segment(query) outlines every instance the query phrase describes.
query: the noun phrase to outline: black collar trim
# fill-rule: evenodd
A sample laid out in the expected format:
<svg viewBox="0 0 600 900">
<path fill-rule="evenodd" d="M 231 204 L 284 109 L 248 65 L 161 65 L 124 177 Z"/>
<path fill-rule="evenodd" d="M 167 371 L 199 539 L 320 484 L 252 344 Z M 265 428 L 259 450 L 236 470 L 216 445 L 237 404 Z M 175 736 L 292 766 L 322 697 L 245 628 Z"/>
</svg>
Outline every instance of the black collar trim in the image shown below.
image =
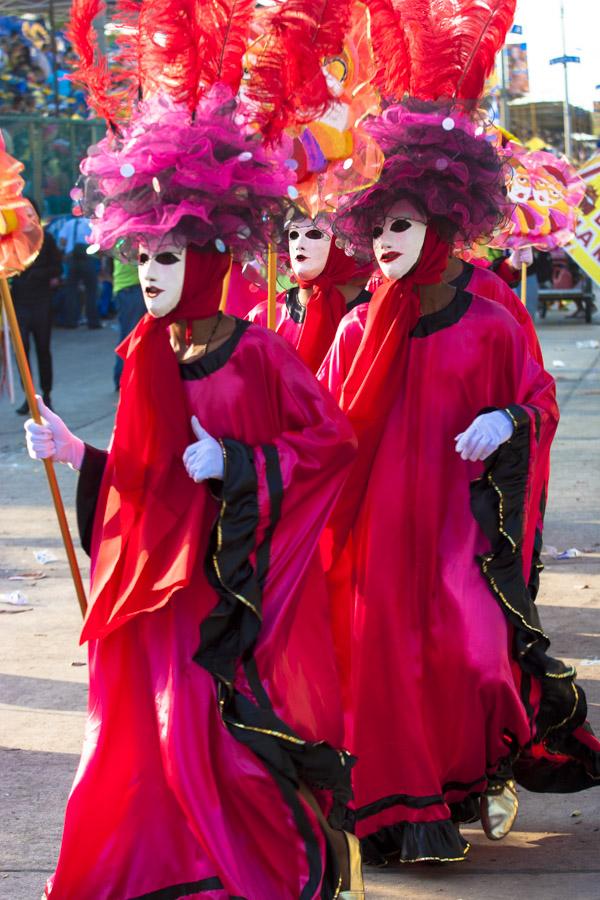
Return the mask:
<svg viewBox="0 0 600 900">
<path fill-rule="evenodd" d="M 449 286 L 454 286 L 458 290 L 462 291 L 466 290 L 471 280 L 474 270 L 474 266 L 470 263 L 462 261 L 463 267 L 462 271 L 456 278 L 449 282 Z"/>
<path fill-rule="evenodd" d="M 425 338 L 439 331 L 458 323 L 468 310 L 472 301 L 472 294 L 458 289 L 454 298 L 445 308 L 440 311 L 421 316 L 411 334 L 411 338 Z"/>
<path fill-rule="evenodd" d="M 236 348 L 241 338 L 251 323 L 241 319 L 236 319 L 235 327 L 231 336 L 215 350 L 208 353 L 190 363 L 180 363 L 179 367 L 182 379 L 186 381 L 198 380 L 212 374 L 222 368 L 229 360 Z"/>
</svg>

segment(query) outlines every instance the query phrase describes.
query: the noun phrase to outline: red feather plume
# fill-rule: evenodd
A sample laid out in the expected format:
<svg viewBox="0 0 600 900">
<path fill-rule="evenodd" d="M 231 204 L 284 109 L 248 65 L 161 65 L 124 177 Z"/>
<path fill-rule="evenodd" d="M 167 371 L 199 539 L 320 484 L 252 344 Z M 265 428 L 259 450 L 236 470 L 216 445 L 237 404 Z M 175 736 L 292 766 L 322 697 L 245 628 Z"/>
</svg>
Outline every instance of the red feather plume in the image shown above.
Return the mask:
<svg viewBox="0 0 600 900">
<path fill-rule="evenodd" d="M 405 33 L 393 4 L 392 0 L 370 0 L 368 5 L 370 20 L 369 32 L 375 60 L 377 61 L 377 68 L 374 78 L 377 87 L 383 96 L 400 96 L 409 89 L 411 67 L 410 56 Z"/>
<path fill-rule="evenodd" d="M 516 0 L 367 0 L 373 19 L 372 27 L 374 52 L 380 69 L 385 69 L 385 77 L 381 86 L 383 93 L 398 99 L 406 92 L 417 99 L 434 100 L 443 98 L 476 99 L 481 95 L 485 80 L 492 70 L 496 54 L 502 47 L 515 15 Z M 393 45 L 400 44 L 399 33 L 405 37 L 401 49 L 393 55 Z M 376 34 L 377 28 L 387 30 L 387 35 Z M 392 23 L 389 7 L 393 9 L 396 21 Z"/>
<path fill-rule="evenodd" d="M 263 33 L 254 52 L 254 59 L 245 91 L 248 97 L 258 105 L 257 120 L 266 139 L 275 140 L 284 128 L 313 120 L 323 113 L 334 99 L 322 70 L 325 60 L 341 51 L 350 20 L 352 0 L 283 0 L 280 6 L 263 17 Z"/>
<path fill-rule="evenodd" d="M 120 101 L 113 91 L 113 84 L 106 58 L 100 54 L 97 37 L 93 24 L 94 20 L 104 8 L 103 0 L 73 0 L 67 37 L 79 58 L 70 77 L 85 89 L 89 104 L 96 114 L 112 123 L 115 119 Z"/>
<path fill-rule="evenodd" d="M 106 60 L 98 58 L 97 42 L 92 23 L 102 8 L 102 0 L 73 0 L 70 34 L 80 61 L 73 76 L 87 89 L 90 104 L 98 114 L 113 122 L 131 111 L 131 105 L 136 96 L 147 97 L 159 91 L 167 93 L 178 103 L 185 103 L 193 112 L 201 95 L 216 82 L 226 83 L 236 94 L 242 75 L 242 61 L 247 45 L 251 22 L 254 12 L 254 0 L 117 0 L 112 20 L 117 27 L 117 52 L 109 72 Z"/>
</svg>

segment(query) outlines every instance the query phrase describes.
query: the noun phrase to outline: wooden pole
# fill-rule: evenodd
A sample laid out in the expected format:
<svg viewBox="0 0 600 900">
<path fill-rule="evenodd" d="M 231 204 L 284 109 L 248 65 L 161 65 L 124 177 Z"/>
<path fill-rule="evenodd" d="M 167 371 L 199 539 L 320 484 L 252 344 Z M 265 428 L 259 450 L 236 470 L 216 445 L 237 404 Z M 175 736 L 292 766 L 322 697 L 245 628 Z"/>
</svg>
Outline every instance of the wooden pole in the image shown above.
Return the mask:
<svg viewBox="0 0 600 900">
<path fill-rule="evenodd" d="M 277 265 L 277 254 L 274 244 L 269 244 L 267 266 L 268 300 L 268 314 L 267 325 L 270 330 L 275 330 L 276 326 L 276 301 L 277 287 L 276 283 Z"/>
<path fill-rule="evenodd" d="M 219 308 L 220 311 L 224 313 L 226 312 L 227 299 L 228 297 L 231 275 L 233 261 L 233 257 L 230 255 L 229 267 L 223 281 L 221 297 Z"/>
<path fill-rule="evenodd" d="M 526 305 L 527 295 L 527 264 L 523 262 L 521 268 L 521 300 L 524 306 Z"/>
<path fill-rule="evenodd" d="M 36 423 L 41 424 L 41 419 L 35 395 L 32 379 L 17 320 L 15 311 L 7 280 L 0 277 L 0 291 L 2 300 L 13 342 L 17 364 L 19 369 L 31 415 Z M 85 615 L 87 603 L 85 592 L 66 516 L 64 507 L 52 461 L 43 460 L 49 485 L 73 580 L 81 612 Z"/>
</svg>

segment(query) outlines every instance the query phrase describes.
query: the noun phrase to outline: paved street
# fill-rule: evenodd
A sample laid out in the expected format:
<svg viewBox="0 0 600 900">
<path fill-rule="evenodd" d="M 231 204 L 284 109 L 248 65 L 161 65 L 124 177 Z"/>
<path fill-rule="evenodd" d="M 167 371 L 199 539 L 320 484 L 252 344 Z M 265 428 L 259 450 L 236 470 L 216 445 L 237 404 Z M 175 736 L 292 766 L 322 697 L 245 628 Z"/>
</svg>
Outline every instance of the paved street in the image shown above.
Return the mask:
<svg viewBox="0 0 600 900">
<path fill-rule="evenodd" d="M 29 461 L 22 442 L 22 421 L 4 399 L 0 400 L 0 596 L 19 590 L 28 597 L 27 607 L 0 602 L 0 786 L 3 812 L 0 829 L 0 899 L 5 900 L 39 900 L 45 878 L 53 869 L 59 846 L 64 805 L 78 760 L 86 705 L 86 653 L 78 644 L 80 618 L 41 466 Z M 553 478 L 547 514 L 546 548 L 584 550 L 582 557 L 557 561 L 547 554 L 539 602 L 546 631 L 554 638 L 553 653 L 577 664 L 580 682 L 587 690 L 590 720 L 600 732 L 600 350 L 576 348 L 576 342 L 600 337 L 600 325 L 577 324 L 552 311 L 540 328 L 547 366 L 557 378 L 563 416 L 553 454 Z M 513 833 L 501 844 L 488 843 L 478 828 L 464 830 L 473 847 L 467 861 L 452 867 L 408 866 L 366 873 L 369 900 L 439 900 L 505 900 L 510 897 L 543 900 L 600 900 L 600 789 L 583 794 L 566 796 L 521 794 L 521 810 Z M 99 331 L 55 331 L 55 407 L 73 431 L 92 444 L 105 446 L 110 434 L 115 405 L 111 371 L 116 332 L 109 327 Z M 73 505 L 76 476 L 63 466 L 57 469 L 75 534 Z M 41 565 L 33 553 L 48 549 L 57 560 Z M 15 582 L 9 577 L 33 572 L 44 576 Z M 87 579 L 87 557 L 78 554 Z"/>
</svg>

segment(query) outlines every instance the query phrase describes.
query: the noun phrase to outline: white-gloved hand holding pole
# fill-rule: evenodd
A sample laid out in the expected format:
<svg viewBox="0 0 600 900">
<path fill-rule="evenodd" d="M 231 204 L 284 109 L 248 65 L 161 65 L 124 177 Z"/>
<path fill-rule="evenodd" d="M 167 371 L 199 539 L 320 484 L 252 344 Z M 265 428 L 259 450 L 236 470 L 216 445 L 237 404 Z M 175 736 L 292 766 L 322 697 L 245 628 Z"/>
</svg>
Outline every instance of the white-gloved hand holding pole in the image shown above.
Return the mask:
<svg viewBox="0 0 600 900">
<path fill-rule="evenodd" d="M 515 250 L 509 256 L 508 261 L 511 267 L 520 272 L 523 265 L 530 267 L 533 263 L 533 252 L 531 247 L 526 247 L 524 248 Z"/>
<path fill-rule="evenodd" d="M 477 417 L 465 431 L 455 437 L 456 445 L 455 450 L 465 460 L 473 461 L 486 459 L 502 444 L 511 439 L 514 429 L 514 425 L 508 414 L 499 410 L 483 414 Z"/>
<path fill-rule="evenodd" d="M 46 459 L 70 465 L 73 469 L 78 471 L 81 467 L 85 450 L 85 446 L 83 441 L 71 433 L 61 418 L 48 408 L 42 401 L 40 396 L 36 395 L 39 411 L 42 418 L 42 424 L 37 424 L 33 419 L 29 419 L 25 422 L 26 442 L 29 455 L 33 459 L 41 460 Z"/>
<path fill-rule="evenodd" d="M 191 420 L 192 428 L 198 440 L 187 447 L 183 455 L 184 465 L 189 476 L 197 483 L 212 478 L 222 480 L 224 475 L 224 462 L 223 451 L 220 443 L 204 430 L 194 415 Z"/>
</svg>

